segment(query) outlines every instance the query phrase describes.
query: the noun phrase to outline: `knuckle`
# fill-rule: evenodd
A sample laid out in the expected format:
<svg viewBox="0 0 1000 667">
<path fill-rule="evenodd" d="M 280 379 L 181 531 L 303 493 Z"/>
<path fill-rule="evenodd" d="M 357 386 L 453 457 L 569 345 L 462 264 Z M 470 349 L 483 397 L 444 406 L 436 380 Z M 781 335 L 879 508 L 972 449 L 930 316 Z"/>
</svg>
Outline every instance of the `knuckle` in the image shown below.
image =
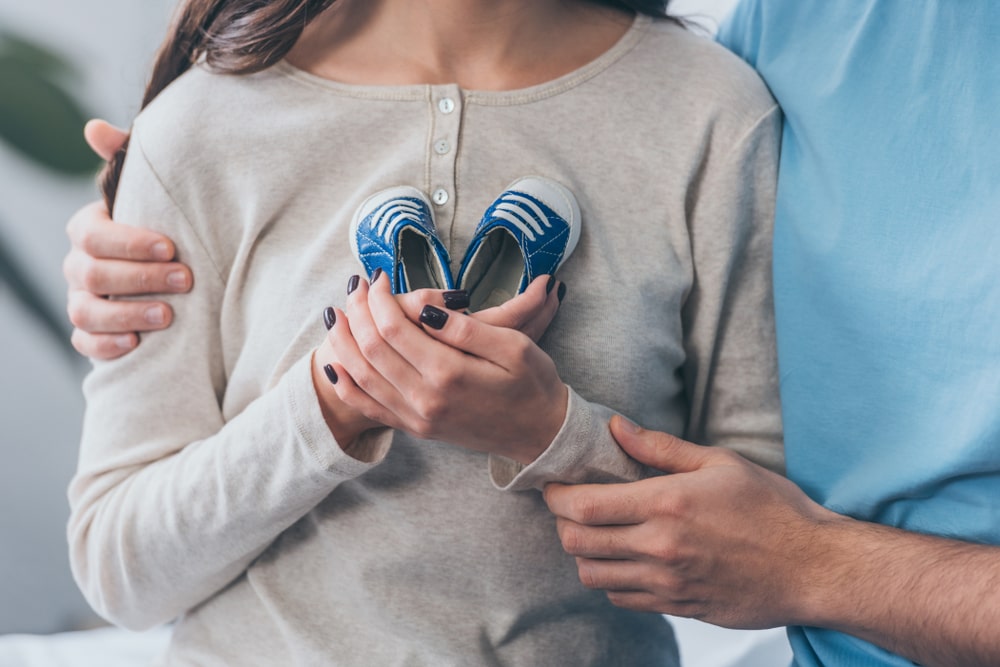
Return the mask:
<svg viewBox="0 0 1000 667">
<path fill-rule="evenodd" d="M 580 562 L 578 565 L 578 576 L 583 586 L 589 589 L 596 589 L 601 588 L 597 575 L 596 568 L 591 564 L 587 562 Z"/>
<path fill-rule="evenodd" d="M 82 356 L 91 356 L 90 337 L 83 331 L 76 327 L 71 334 L 71 343 L 74 349 Z"/>
<path fill-rule="evenodd" d="M 475 330 L 470 319 L 466 317 L 449 318 L 456 321 L 451 332 L 453 346 L 460 348 L 467 348 L 471 346 L 474 341 L 475 335 Z"/>
<path fill-rule="evenodd" d="M 420 439 L 427 440 L 434 439 L 437 433 L 433 423 L 431 421 L 424 419 L 416 419 L 409 429 L 413 435 Z"/>
<path fill-rule="evenodd" d="M 75 265 L 73 252 L 72 250 L 63 258 L 61 266 L 64 279 L 72 286 L 73 282 L 74 270 Z"/>
<path fill-rule="evenodd" d="M 82 261 L 80 268 L 80 282 L 85 290 L 95 294 L 99 294 L 104 291 L 105 283 L 104 273 L 101 267 L 101 262 L 89 256 Z"/>
<path fill-rule="evenodd" d="M 528 365 L 531 361 L 535 347 L 533 341 L 526 335 L 516 331 L 518 335 L 514 337 L 512 344 L 512 352 L 514 360 L 523 365 Z"/>
<path fill-rule="evenodd" d="M 587 524 L 593 522 L 597 515 L 598 508 L 594 500 L 586 495 L 582 494 L 572 500 L 570 510 L 571 516 L 580 523 Z"/>
<path fill-rule="evenodd" d="M 583 535 L 581 530 L 578 526 L 572 525 L 566 525 L 559 531 L 560 537 L 564 550 L 571 555 L 578 555 L 583 545 Z"/>
<path fill-rule="evenodd" d="M 382 340 L 378 337 L 369 333 L 360 333 L 356 335 L 356 343 L 363 356 L 367 359 L 377 358 L 381 351 L 382 347 Z"/>
<path fill-rule="evenodd" d="M 70 321 L 76 329 L 73 333 L 73 337 L 74 347 L 76 347 L 76 340 L 83 332 L 89 330 L 91 324 L 90 315 L 90 310 L 82 300 L 75 296 L 71 296 L 68 301 L 67 306 L 67 313 Z M 84 352 L 78 348 L 77 349 L 82 353 Z"/>
<path fill-rule="evenodd" d="M 134 291 L 138 294 L 147 293 L 153 291 L 153 287 L 154 283 L 151 272 L 144 268 L 143 269 L 136 271 L 132 277 L 132 283 Z"/>
<path fill-rule="evenodd" d="M 441 396 L 434 392 L 423 392 L 413 400 L 414 408 L 422 420 L 428 424 L 433 424 L 440 420 L 445 414 L 447 403 Z"/>
<path fill-rule="evenodd" d="M 95 246 L 97 241 L 97 236 L 94 230 L 84 225 L 77 228 L 75 235 L 74 244 L 88 254 L 93 255 Z"/>
<path fill-rule="evenodd" d="M 440 394 L 447 394 L 455 389 L 458 384 L 459 374 L 453 369 L 440 366 L 428 371 L 425 375 L 426 380 L 429 385 Z M 422 395 L 421 398 L 431 398 L 435 400 L 435 404 L 440 401 L 440 396 L 432 396 Z"/>
<path fill-rule="evenodd" d="M 389 342 L 396 341 L 400 339 L 403 329 L 400 322 L 395 320 L 391 320 L 378 325 L 378 329 L 382 339 Z"/>
<path fill-rule="evenodd" d="M 356 386 L 363 392 L 368 395 L 372 394 L 376 384 L 374 374 L 367 369 L 361 369 L 356 372 L 351 373 L 351 377 L 352 377 Z"/>
<path fill-rule="evenodd" d="M 648 548 L 650 555 L 659 562 L 669 567 L 676 567 L 682 564 L 682 558 L 678 547 L 673 540 L 665 537 L 662 537 Z"/>
</svg>

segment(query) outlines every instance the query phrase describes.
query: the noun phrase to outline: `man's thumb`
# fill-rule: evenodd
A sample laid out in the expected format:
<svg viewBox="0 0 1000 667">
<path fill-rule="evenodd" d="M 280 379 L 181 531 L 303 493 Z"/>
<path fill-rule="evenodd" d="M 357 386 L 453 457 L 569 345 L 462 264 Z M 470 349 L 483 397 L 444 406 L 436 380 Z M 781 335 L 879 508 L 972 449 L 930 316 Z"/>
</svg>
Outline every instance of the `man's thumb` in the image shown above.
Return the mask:
<svg viewBox="0 0 1000 667">
<path fill-rule="evenodd" d="M 640 463 L 671 473 L 693 472 L 705 466 L 709 459 L 708 448 L 693 444 L 666 433 L 643 429 L 620 415 L 616 415 L 611 418 L 610 427 L 612 435 L 625 452 Z"/>
<path fill-rule="evenodd" d="M 128 133 L 102 120 L 91 120 L 85 125 L 84 132 L 85 139 L 93 151 L 99 155 L 103 160 L 108 161 L 121 149 L 128 137 Z"/>
</svg>

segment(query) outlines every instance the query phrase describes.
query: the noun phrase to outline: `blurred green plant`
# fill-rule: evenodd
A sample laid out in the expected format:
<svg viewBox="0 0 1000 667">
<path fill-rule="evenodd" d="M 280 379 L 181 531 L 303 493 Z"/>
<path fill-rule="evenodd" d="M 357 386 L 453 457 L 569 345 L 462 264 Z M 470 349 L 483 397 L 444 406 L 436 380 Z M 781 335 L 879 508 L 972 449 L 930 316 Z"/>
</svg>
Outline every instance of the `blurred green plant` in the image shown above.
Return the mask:
<svg viewBox="0 0 1000 667">
<path fill-rule="evenodd" d="M 16 152 L 54 173 L 68 177 L 93 177 L 99 165 L 99 160 L 88 148 L 82 136 L 82 129 L 88 117 L 66 87 L 66 82 L 77 74 L 72 66 L 61 56 L 39 45 L 6 32 L 0 32 L 0 139 Z M 10 288 L 15 297 L 58 342 L 63 349 L 72 354 L 69 338 L 69 328 L 65 318 L 45 298 L 43 293 L 7 242 L 0 236 L 0 281 Z"/>
</svg>

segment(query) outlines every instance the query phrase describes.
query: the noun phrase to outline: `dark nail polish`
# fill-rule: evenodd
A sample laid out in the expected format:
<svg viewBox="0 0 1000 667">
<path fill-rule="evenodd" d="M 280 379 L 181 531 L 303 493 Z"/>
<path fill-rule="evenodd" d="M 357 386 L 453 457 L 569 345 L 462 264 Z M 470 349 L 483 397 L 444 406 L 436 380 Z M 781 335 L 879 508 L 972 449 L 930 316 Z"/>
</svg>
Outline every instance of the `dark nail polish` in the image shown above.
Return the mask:
<svg viewBox="0 0 1000 667">
<path fill-rule="evenodd" d="M 469 293 L 465 290 L 451 290 L 443 293 L 443 298 L 445 307 L 450 310 L 465 310 L 470 304 Z"/>
<path fill-rule="evenodd" d="M 547 294 L 551 293 L 552 290 L 555 284 L 555 280 L 554 276 L 550 276 L 547 283 L 546 288 L 546 292 Z"/>
<path fill-rule="evenodd" d="M 355 274 L 356 275 L 351 276 L 348 282 L 347 291 L 348 295 L 352 294 L 357 288 L 360 282 L 360 276 Z"/>
<path fill-rule="evenodd" d="M 370 281 L 370 284 L 374 284 L 381 276 L 383 272 L 381 268 L 377 268 L 372 274 Z"/>
<path fill-rule="evenodd" d="M 557 294 L 560 304 L 564 300 L 566 293 L 567 289 L 565 283 L 560 283 Z"/>
<path fill-rule="evenodd" d="M 428 305 L 423 308 L 419 318 L 422 323 L 436 330 L 442 329 L 447 321 L 449 316 L 446 312 L 431 305 Z"/>
<path fill-rule="evenodd" d="M 336 322 L 336 313 L 332 307 L 327 307 L 323 313 L 324 322 L 327 329 L 328 330 L 332 329 Z"/>
<path fill-rule="evenodd" d="M 339 379 L 335 371 L 331 365 L 327 364 L 323 369 L 327 377 L 331 384 L 336 385 Z"/>
</svg>

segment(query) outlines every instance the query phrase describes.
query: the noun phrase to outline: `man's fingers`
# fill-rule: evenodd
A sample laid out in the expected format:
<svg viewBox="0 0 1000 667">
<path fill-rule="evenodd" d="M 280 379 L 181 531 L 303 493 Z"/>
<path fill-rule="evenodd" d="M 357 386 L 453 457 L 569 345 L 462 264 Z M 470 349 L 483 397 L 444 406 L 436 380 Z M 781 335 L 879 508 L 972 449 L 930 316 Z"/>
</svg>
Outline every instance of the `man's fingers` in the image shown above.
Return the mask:
<svg viewBox="0 0 1000 667">
<path fill-rule="evenodd" d="M 639 462 L 663 471 L 674 473 L 692 472 L 705 466 L 719 455 L 719 451 L 687 442 L 669 434 L 643 429 L 619 415 L 614 415 L 611 420 L 610 427 L 613 437 L 627 454 Z"/>
<path fill-rule="evenodd" d="M 86 357 L 97 360 L 110 360 L 123 356 L 138 345 L 139 341 L 137 334 L 91 334 L 79 329 L 75 329 L 70 340 L 77 352 Z"/>
<path fill-rule="evenodd" d="M 159 330 L 168 327 L 172 320 L 173 311 L 167 304 L 159 302 L 114 301 L 101 298 L 83 290 L 74 290 L 68 294 L 67 310 L 71 323 L 77 328 L 91 334 L 128 334 L 135 332 Z"/>
<path fill-rule="evenodd" d="M 639 543 L 636 525 L 605 525 L 597 527 L 584 525 L 559 517 L 557 521 L 557 530 L 564 549 L 567 553 L 579 558 L 596 559 L 635 560 L 641 556 L 633 547 Z"/>
<path fill-rule="evenodd" d="M 580 581 L 586 588 L 610 591 L 629 592 L 645 591 L 656 574 L 648 563 L 627 559 L 612 559 L 577 557 L 576 562 Z"/>
<path fill-rule="evenodd" d="M 171 240 L 163 235 L 146 229 L 117 224 L 112 221 L 103 202 L 94 202 L 79 210 L 71 219 L 67 226 L 67 233 L 73 246 L 94 257 L 99 258 L 154 262 L 169 262 L 175 256 L 175 247 Z"/>
<path fill-rule="evenodd" d="M 190 270 L 185 265 L 178 263 L 152 263 L 105 259 L 96 259 L 78 251 L 71 251 L 64 261 L 64 273 L 71 290 L 86 290 L 96 295 L 137 296 L 152 294 L 181 293 L 190 290 L 193 284 L 193 277 Z"/>
<path fill-rule="evenodd" d="M 84 136 L 91 149 L 105 161 L 109 161 L 124 144 L 128 137 L 127 132 L 110 124 L 103 120 L 95 119 L 89 121 L 84 128 Z"/>
<path fill-rule="evenodd" d="M 645 487 L 657 478 L 626 484 L 566 485 L 552 483 L 544 488 L 544 499 L 552 513 L 559 517 L 579 524 L 592 526 L 637 524 L 643 521 L 651 506 Z"/>
</svg>

